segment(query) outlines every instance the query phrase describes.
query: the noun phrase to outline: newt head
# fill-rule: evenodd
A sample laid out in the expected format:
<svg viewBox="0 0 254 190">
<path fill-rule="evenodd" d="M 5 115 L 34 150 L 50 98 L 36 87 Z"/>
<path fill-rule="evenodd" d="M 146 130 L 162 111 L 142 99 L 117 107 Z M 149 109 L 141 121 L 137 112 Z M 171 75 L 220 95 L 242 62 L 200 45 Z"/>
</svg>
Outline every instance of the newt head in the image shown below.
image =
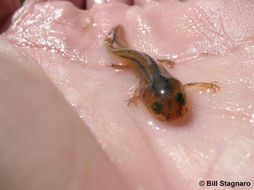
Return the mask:
<svg viewBox="0 0 254 190">
<path fill-rule="evenodd" d="M 185 115 L 188 111 L 186 103 L 186 99 L 183 85 L 180 81 L 174 78 L 166 78 L 162 76 L 158 79 L 160 80 L 155 80 L 151 85 L 146 87 L 143 92 L 143 98 L 148 109 L 152 112 L 154 116 L 161 120 L 173 120 L 181 117 Z"/>
</svg>

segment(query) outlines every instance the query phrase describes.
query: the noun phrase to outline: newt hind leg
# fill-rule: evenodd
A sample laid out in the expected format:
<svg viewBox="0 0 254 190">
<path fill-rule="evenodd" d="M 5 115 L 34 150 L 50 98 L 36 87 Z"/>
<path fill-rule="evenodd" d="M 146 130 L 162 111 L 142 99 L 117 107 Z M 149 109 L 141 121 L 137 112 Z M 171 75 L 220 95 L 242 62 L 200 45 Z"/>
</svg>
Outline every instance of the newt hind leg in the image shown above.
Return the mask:
<svg viewBox="0 0 254 190">
<path fill-rule="evenodd" d="M 172 61 L 167 59 L 159 59 L 157 60 L 159 64 L 163 66 L 165 68 L 170 67 L 168 68 L 173 68 L 175 66 L 175 62 Z"/>
<path fill-rule="evenodd" d="M 207 90 L 213 90 L 211 91 L 215 92 L 217 91 L 221 88 L 218 86 L 216 81 L 210 83 L 202 82 L 196 82 L 184 84 L 184 87 L 198 87 L 205 88 Z"/>
<path fill-rule="evenodd" d="M 129 68 L 129 65 L 128 64 L 118 63 L 113 63 L 109 66 L 107 67 L 111 67 L 115 69 L 121 70 L 122 69 Z"/>
</svg>

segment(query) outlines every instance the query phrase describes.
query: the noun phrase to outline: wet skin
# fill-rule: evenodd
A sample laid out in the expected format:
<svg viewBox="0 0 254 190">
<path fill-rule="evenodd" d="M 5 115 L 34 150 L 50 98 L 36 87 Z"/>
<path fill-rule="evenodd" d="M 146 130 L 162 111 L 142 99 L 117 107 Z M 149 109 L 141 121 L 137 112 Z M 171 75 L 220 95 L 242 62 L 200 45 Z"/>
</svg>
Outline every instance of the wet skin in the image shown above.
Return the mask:
<svg viewBox="0 0 254 190">
<path fill-rule="evenodd" d="M 166 0 L 163 4 L 159 3 L 154 6 L 151 1 L 133 6 L 128 6 L 117 3 L 111 5 L 110 3 L 101 4 L 88 11 L 80 10 L 65 1 L 47 1 L 42 2 L 31 0 L 31 4 L 26 6 L 12 21 L 7 32 L 2 37 L 6 39 L 11 47 L 18 47 L 7 51 L 8 47 L 3 44 L 1 51 L 9 55 L 9 61 L 1 60 L 0 95 L 1 107 L 0 180 L 1 189 L 10 190 L 57 190 L 111 189 L 182 190 L 190 189 L 197 190 L 201 188 L 198 183 L 200 179 L 217 179 L 251 181 L 251 187 L 239 188 L 248 190 L 253 188 L 254 123 L 252 116 L 254 112 L 253 98 L 254 80 L 253 12 L 254 2 L 249 0 L 233 1 L 215 0 L 192 0 L 181 3 Z M 221 90 L 213 94 L 185 88 L 191 110 L 191 119 L 179 128 L 176 123 L 185 120 L 181 119 L 174 122 L 161 122 L 148 112 L 143 100 L 138 102 L 138 107 L 126 105 L 125 100 L 128 96 L 128 92 L 137 80 L 132 71 L 127 70 L 117 71 L 107 66 L 111 63 L 115 63 L 119 60 L 106 50 L 103 42 L 108 31 L 121 21 L 124 25 L 127 38 L 132 48 L 148 54 L 154 58 L 170 58 L 176 62 L 176 67 L 169 72 L 184 84 L 193 81 L 218 81 Z M 189 59 L 189 53 L 194 49 L 203 56 Z M 94 25 L 86 27 L 91 15 L 94 19 Z M 74 57 L 67 56 L 73 52 Z M 179 58 L 170 57 L 176 54 Z M 23 45 L 26 41 L 30 46 Z"/>
</svg>

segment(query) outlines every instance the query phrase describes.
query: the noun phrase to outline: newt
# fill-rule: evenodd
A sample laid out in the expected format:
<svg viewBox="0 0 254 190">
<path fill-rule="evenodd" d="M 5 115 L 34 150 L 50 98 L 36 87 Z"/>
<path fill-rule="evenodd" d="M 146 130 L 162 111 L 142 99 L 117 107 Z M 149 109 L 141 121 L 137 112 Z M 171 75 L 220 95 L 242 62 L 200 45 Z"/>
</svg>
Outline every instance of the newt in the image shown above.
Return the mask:
<svg viewBox="0 0 254 190">
<path fill-rule="evenodd" d="M 215 91 L 219 89 L 218 85 L 214 83 L 196 82 L 183 85 L 182 82 L 172 76 L 162 65 L 166 63 L 172 66 L 176 63 L 169 60 L 157 60 L 153 58 L 147 54 L 143 52 L 131 49 L 128 44 L 125 38 L 124 34 L 123 25 L 117 25 L 116 27 L 112 28 L 106 36 L 104 42 L 107 50 L 125 61 L 124 64 L 112 64 L 112 68 L 120 69 L 128 67 L 132 69 L 139 79 L 139 84 L 135 91 L 133 95 L 128 101 L 128 105 L 136 102 L 140 97 L 144 102 L 149 111 L 157 118 L 160 120 L 171 120 L 179 118 L 183 116 L 188 112 L 188 108 L 185 91 L 185 87 L 194 86 L 198 86 L 211 89 Z"/>
</svg>

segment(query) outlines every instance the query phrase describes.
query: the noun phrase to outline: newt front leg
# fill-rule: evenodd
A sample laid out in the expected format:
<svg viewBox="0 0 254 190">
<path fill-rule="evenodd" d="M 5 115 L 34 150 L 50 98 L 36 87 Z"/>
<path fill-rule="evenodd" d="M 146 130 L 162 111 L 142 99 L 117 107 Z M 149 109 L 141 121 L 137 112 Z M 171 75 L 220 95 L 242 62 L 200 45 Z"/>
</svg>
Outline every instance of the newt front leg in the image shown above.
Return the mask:
<svg viewBox="0 0 254 190">
<path fill-rule="evenodd" d="M 126 100 L 128 102 L 127 105 L 130 106 L 132 104 L 138 105 L 137 104 L 138 99 L 142 97 L 143 91 L 144 90 L 140 87 L 139 87 L 137 88 L 136 88 L 132 96 L 130 96 L 132 97 Z"/>
<path fill-rule="evenodd" d="M 210 83 L 202 82 L 196 82 L 184 84 L 184 87 L 198 87 L 205 88 L 207 90 L 211 89 L 214 93 L 215 92 L 219 90 L 220 88 L 217 84 L 217 82 L 215 81 Z"/>
</svg>

